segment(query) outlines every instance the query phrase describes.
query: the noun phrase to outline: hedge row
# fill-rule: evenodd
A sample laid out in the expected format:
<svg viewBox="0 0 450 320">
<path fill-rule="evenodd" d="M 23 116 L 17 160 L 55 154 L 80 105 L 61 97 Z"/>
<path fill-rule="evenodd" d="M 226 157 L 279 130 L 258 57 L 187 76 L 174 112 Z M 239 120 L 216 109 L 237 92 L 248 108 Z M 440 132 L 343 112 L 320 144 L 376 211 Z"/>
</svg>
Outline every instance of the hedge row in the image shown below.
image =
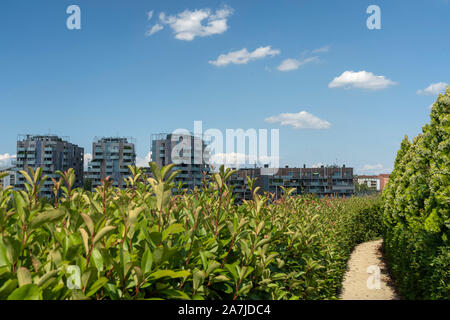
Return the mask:
<svg viewBox="0 0 450 320">
<path fill-rule="evenodd" d="M 450 124 L 449 120 L 450 102 L 450 87 L 448 87 L 445 94 L 440 95 L 431 110 L 431 122 L 423 127 L 423 132 L 410 142 L 407 136 L 402 142 L 395 161 L 394 168 L 387 186 L 383 193 L 384 207 L 383 223 L 384 221 L 385 252 L 401 295 L 408 299 L 450 299 L 450 293 L 450 187 Z"/>
</svg>

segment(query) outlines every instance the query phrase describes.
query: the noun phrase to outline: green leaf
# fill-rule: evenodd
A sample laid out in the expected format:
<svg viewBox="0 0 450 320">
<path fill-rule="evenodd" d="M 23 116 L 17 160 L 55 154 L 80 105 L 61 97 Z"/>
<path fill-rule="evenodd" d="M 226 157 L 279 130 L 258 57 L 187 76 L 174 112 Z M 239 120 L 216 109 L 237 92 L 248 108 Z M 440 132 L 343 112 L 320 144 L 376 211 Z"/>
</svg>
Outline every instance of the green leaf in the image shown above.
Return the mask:
<svg viewBox="0 0 450 320">
<path fill-rule="evenodd" d="M 3 240 L 6 250 L 7 257 L 10 263 L 15 264 L 20 254 L 21 248 L 21 242 L 11 237 L 4 237 Z"/>
<path fill-rule="evenodd" d="M 131 210 L 129 212 L 127 222 L 128 227 L 129 227 L 134 224 L 137 220 L 139 215 L 144 209 L 143 207 L 138 207 Z"/>
<path fill-rule="evenodd" d="M 110 232 L 116 229 L 116 227 L 114 226 L 106 226 L 103 228 L 95 235 L 94 240 L 94 245 Z"/>
<path fill-rule="evenodd" d="M 24 199 L 20 192 L 14 192 L 14 205 L 16 212 L 20 219 L 23 224 L 26 222 L 26 204 Z M 24 171 L 22 174 L 24 173 L 27 174 Z"/>
<path fill-rule="evenodd" d="M 17 275 L 19 286 L 20 287 L 25 286 L 23 285 L 31 284 L 32 282 L 30 271 L 27 268 L 23 267 L 19 267 L 17 271 Z"/>
<path fill-rule="evenodd" d="M 61 209 L 55 209 L 57 210 L 52 210 L 38 215 L 34 218 L 31 221 L 29 227 L 31 229 L 35 229 L 49 222 L 52 222 L 57 220 L 65 215 L 65 211 Z"/>
<path fill-rule="evenodd" d="M 209 264 L 209 265 L 206 271 L 206 276 L 210 275 L 213 271 L 220 267 L 220 263 L 216 261 L 211 261 Z"/>
<path fill-rule="evenodd" d="M 96 248 L 94 248 L 92 252 L 92 256 L 95 266 L 99 271 L 103 271 L 104 267 L 103 259 L 101 254 L 99 250 Z"/>
<path fill-rule="evenodd" d="M 0 267 L 5 266 L 7 266 L 9 263 L 7 256 L 7 250 L 5 244 L 4 244 L 2 239 L 0 239 Z"/>
<path fill-rule="evenodd" d="M 154 245 L 156 246 L 160 244 L 162 240 L 162 233 L 158 232 L 151 232 L 149 236 Z"/>
<path fill-rule="evenodd" d="M 147 249 L 144 253 L 141 260 L 141 268 L 143 273 L 146 274 L 151 271 L 153 263 L 153 256 L 150 250 Z"/>
<path fill-rule="evenodd" d="M 93 235 L 95 230 L 94 229 L 94 225 L 93 221 L 90 216 L 86 215 L 88 214 L 80 213 L 87 227 L 90 234 L 91 235 Z"/>
<path fill-rule="evenodd" d="M 197 270 L 194 271 L 193 278 L 193 288 L 194 290 L 198 290 L 198 289 L 203 282 L 204 280 L 203 276 L 203 272 L 202 271 L 197 269 Z"/>
<path fill-rule="evenodd" d="M 39 287 L 34 284 L 28 284 L 18 288 L 11 293 L 8 298 L 8 300 L 41 300 L 41 293 Z"/>
<path fill-rule="evenodd" d="M 96 292 L 108 283 L 108 279 L 104 277 L 101 277 L 95 282 L 93 284 L 90 288 L 87 294 L 86 293 L 86 297 L 89 297 L 96 293 Z"/>
<path fill-rule="evenodd" d="M 43 276 L 41 277 L 37 283 L 37 284 L 39 287 L 44 286 L 45 283 L 50 279 L 57 274 L 58 274 L 59 270 L 53 270 L 49 272 L 48 272 Z"/>
<path fill-rule="evenodd" d="M 181 224 L 172 224 L 164 230 L 162 234 L 162 241 L 166 240 L 170 235 L 183 232 L 185 231 L 185 227 Z"/>
<path fill-rule="evenodd" d="M 4 300 L 5 299 L 16 289 L 18 285 L 18 281 L 15 279 L 8 279 L 0 288 L 0 300 Z"/>
<path fill-rule="evenodd" d="M 237 263 L 233 263 L 235 264 L 225 264 L 225 268 L 230 272 L 235 282 L 239 279 L 239 277 L 238 273 L 236 269 L 237 265 Z"/>
<path fill-rule="evenodd" d="M 86 254 L 90 253 L 89 252 L 89 246 L 88 241 L 89 237 L 86 230 L 82 228 L 79 229 L 82 238 L 83 244 L 85 251 Z"/>
<path fill-rule="evenodd" d="M 149 278 L 151 279 L 149 280 L 154 280 L 159 279 L 165 277 L 175 278 L 179 278 L 186 277 L 190 275 L 190 272 L 186 270 L 179 271 L 167 270 L 159 270 L 150 274 Z"/>
</svg>

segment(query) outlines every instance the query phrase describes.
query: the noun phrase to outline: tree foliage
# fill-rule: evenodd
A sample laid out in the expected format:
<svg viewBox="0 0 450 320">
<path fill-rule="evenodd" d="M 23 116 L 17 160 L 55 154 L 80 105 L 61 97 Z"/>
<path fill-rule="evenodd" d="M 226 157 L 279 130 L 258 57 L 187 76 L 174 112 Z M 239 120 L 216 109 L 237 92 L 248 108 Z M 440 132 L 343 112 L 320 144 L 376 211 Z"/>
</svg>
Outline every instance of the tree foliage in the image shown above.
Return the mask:
<svg viewBox="0 0 450 320">
<path fill-rule="evenodd" d="M 0 190 L 0 299 L 302 299 L 333 299 L 337 297 L 350 252 L 357 243 L 380 236 L 380 202 L 378 198 L 321 199 L 291 196 L 292 190 L 284 189 L 284 197 L 275 201 L 272 194 L 260 194 L 257 187 L 253 189 L 253 200 L 235 205 L 232 189 L 226 182 L 234 171 L 222 167 L 203 187 L 192 192 L 173 193 L 176 188 L 173 179 L 178 173 L 171 166 L 159 168 L 152 162 L 153 178 L 147 178 L 141 168 L 131 167 L 132 176 L 126 180 L 127 189 L 114 188 L 110 179 L 106 179 L 92 192 L 73 187 L 74 180 L 73 171 L 57 173 L 61 178 L 55 183 L 55 201 L 45 201 L 37 196 L 45 179 L 39 171 L 28 170 L 27 192 Z"/>
<path fill-rule="evenodd" d="M 450 299 L 450 252 L 449 248 L 450 208 L 450 87 L 448 87 L 445 94 L 440 95 L 432 107 L 430 123 L 424 126 L 422 132 L 411 142 L 405 137 L 398 152 L 389 182 L 383 194 L 384 204 L 384 213 L 386 252 L 401 292 L 406 297 L 417 299 Z"/>
</svg>

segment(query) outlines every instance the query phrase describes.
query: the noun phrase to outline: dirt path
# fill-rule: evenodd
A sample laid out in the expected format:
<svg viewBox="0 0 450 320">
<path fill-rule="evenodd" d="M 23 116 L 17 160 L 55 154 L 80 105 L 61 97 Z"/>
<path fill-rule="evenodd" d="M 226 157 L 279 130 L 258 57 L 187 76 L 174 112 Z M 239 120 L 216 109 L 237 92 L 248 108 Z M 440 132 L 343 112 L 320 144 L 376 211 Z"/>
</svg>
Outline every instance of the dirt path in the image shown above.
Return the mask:
<svg viewBox="0 0 450 320">
<path fill-rule="evenodd" d="M 377 240 L 360 244 L 353 251 L 347 265 L 347 271 L 344 278 L 343 289 L 339 299 L 346 300 L 395 300 L 399 299 L 390 283 L 391 281 L 384 262 L 382 258 L 381 248 L 383 240 Z"/>
</svg>

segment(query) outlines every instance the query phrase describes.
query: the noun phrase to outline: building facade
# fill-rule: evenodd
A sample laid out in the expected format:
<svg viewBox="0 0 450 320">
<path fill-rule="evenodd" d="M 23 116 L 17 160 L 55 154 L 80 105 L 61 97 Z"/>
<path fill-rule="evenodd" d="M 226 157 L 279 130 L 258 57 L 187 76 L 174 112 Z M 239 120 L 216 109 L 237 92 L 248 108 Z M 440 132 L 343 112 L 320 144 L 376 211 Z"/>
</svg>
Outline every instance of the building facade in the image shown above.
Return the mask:
<svg viewBox="0 0 450 320">
<path fill-rule="evenodd" d="M 76 179 L 73 187 L 83 187 L 84 149 L 57 136 L 51 135 L 25 135 L 19 137 L 17 143 L 16 174 L 16 180 L 15 187 L 20 190 L 25 190 L 25 178 L 18 172 L 22 170 L 27 171 L 27 167 L 32 167 L 33 169 L 42 168 L 43 174 L 49 177 L 49 180 L 45 181 L 40 193 L 45 196 L 52 196 L 52 192 L 53 184 L 50 178 L 59 178 L 55 172 L 59 170 L 64 172 L 73 167 Z"/>
<path fill-rule="evenodd" d="M 356 182 L 361 185 L 363 184 L 367 186 L 370 190 L 375 191 L 382 192 L 389 180 L 390 174 L 380 174 L 378 175 L 359 175 L 355 177 L 355 182 Z"/>
<path fill-rule="evenodd" d="M 135 144 L 127 138 L 106 137 L 108 138 L 100 138 L 93 142 L 92 149 L 92 159 L 89 164 L 86 177 L 91 180 L 93 188 L 100 186 L 102 182 L 106 177 L 110 177 L 113 183 L 113 186 L 121 188 L 126 186 L 124 180 L 132 174 L 127 166 L 136 164 Z"/>
<path fill-rule="evenodd" d="M 380 185 L 380 192 L 382 192 L 386 186 L 389 180 L 390 176 L 390 174 L 381 174 L 379 175 Z"/>
<path fill-rule="evenodd" d="M 192 189 L 195 187 L 201 187 L 204 177 L 210 174 L 209 160 L 210 156 L 204 136 L 198 136 L 191 134 L 156 134 L 151 137 L 152 144 L 151 151 L 151 160 L 161 167 L 174 163 L 176 165 L 173 170 L 180 170 L 180 174 L 174 179 L 175 184 L 182 183 L 187 188 Z"/>
<path fill-rule="evenodd" d="M 363 185 L 363 184 L 367 186 L 370 190 L 375 191 L 380 191 L 380 181 L 379 176 L 373 175 L 359 175 L 355 177 L 355 179 L 358 184 Z"/>
<path fill-rule="evenodd" d="M 255 186 L 259 186 L 263 190 L 267 192 L 273 193 L 277 199 L 282 193 L 282 187 L 295 189 L 294 194 L 314 194 L 320 197 L 330 196 L 339 197 L 349 197 L 354 193 L 355 189 L 353 181 L 353 168 L 346 168 L 345 165 L 341 167 L 333 167 L 307 168 L 289 168 L 289 167 L 274 169 L 266 167 L 262 168 L 246 169 L 240 169 L 234 174 L 230 180 L 230 184 L 234 186 L 234 192 L 238 200 L 247 199 L 251 199 L 251 193 L 248 187 L 247 176 L 256 180 Z"/>
<path fill-rule="evenodd" d="M 4 177 L 0 179 L 0 187 L 4 189 L 9 186 L 14 187 L 15 185 L 16 176 L 16 172 L 14 168 L 6 168 L 1 170 L 0 169 L 0 173 L 6 173 L 8 174 Z"/>
</svg>

